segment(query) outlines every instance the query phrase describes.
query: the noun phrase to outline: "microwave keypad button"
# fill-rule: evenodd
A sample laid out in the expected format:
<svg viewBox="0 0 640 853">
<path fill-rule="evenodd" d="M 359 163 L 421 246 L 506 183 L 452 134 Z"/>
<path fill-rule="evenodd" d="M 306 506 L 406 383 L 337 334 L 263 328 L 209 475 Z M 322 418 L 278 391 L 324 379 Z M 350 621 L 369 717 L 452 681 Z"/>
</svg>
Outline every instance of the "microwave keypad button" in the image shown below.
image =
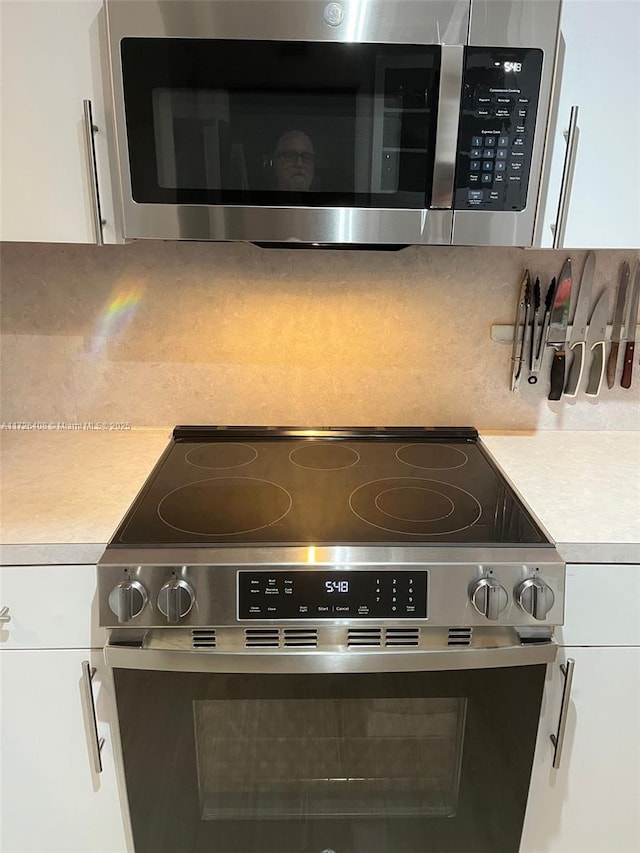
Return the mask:
<svg viewBox="0 0 640 853">
<path fill-rule="evenodd" d="M 481 176 L 481 182 L 484 183 L 492 183 L 492 181 L 493 175 L 488 173 L 483 173 Z"/>
<path fill-rule="evenodd" d="M 494 176 L 494 183 L 501 183 L 505 181 L 505 176 L 501 173 L 496 173 Z"/>
<path fill-rule="evenodd" d="M 478 173 L 473 173 L 469 175 L 469 182 L 470 184 L 474 184 L 478 183 L 480 178 Z"/>
<path fill-rule="evenodd" d="M 520 118 L 524 118 L 526 117 L 528 113 L 526 108 L 519 108 L 517 111 L 517 116 Z"/>
<path fill-rule="evenodd" d="M 494 146 L 496 142 L 496 138 L 493 136 L 486 136 L 484 140 L 484 145 L 489 146 Z"/>
<path fill-rule="evenodd" d="M 492 158 L 495 156 L 495 152 L 493 149 L 489 148 L 484 148 L 482 151 L 482 157 L 485 158 Z"/>
<path fill-rule="evenodd" d="M 506 148 L 498 148 L 496 152 L 496 157 L 499 159 L 506 159 L 507 157 L 507 153 L 508 153 Z"/>
<path fill-rule="evenodd" d="M 525 133 L 526 129 L 524 124 L 520 124 L 522 125 L 516 125 L 516 133 L 520 134 Z"/>
<path fill-rule="evenodd" d="M 504 147 L 508 145 L 509 143 L 509 137 L 507 136 L 499 136 L 498 139 L 498 146 Z"/>
<path fill-rule="evenodd" d="M 470 163 L 470 170 L 473 171 L 479 171 L 480 169 L 480 161 L 478 160 L 471 160 Z"/>
<path fill-rule="evenodd" d="M 520 175 L 510 175 L 509 177 L 509 181 L 513 183 L 518 183 L 522 180 Z"/>
<path fill-rule="evenodd" d="M 495 164 L 495 170 L 498 171 L 505 171 L 506 167 L 506 164 L 504 160 L 497 160 Z"/>
<path fill-rule="evenodd" d="M 520 95 L 517 99 L 517 103 L 520 105 L 528 105 L 530 102 L 530 98 L 521 96 Z"/>
<path fill-rule="evenodd" d="M 483 171 L 492 171 L 493 169 L 493 161 L 491 160 L 486 160 L 485 162 L 484 160 L 482 167 Z"/>
<path fill-rule="evenodd" d="M 468 197 L 469 201 L 482 201 L 484 196 L 483 190 L 468 190 Z"/>
<path fill-rule="evenodd" d="M 511 111 L 507 108 L 496 108 L 495 113 L 496 117 L 505 118 L 503 117 L 508 117 L 511 115 Z"/>
<path fill-rule="evenodd" d="M 475 147 L 470 149 L 470 157 L 473 158 L 480 158 L 482 155 L 482 150 L 479 148 L 475 148 Z"/>
<path fill-rule="evenodd" d="M 478 136 L 474 136 L 471 141 L 471 145 L 476 149 L 481 147 L 483 143 L 483 141 L 482 137 Z"/>
<path fill-rule="evenodd" d="M 524 137 L 520 136 L 519 136 L 514 139 L 513 144 L 514 147 L 524 147 L 525 143 L 525 141 Z"/>
<path fill-rule="evenodd" d="M 491 110 L 487 108 L 479 108 L 477 111 L 477 116 L 480 117 L 487 117 L 491 115 Z"/>
</svg>

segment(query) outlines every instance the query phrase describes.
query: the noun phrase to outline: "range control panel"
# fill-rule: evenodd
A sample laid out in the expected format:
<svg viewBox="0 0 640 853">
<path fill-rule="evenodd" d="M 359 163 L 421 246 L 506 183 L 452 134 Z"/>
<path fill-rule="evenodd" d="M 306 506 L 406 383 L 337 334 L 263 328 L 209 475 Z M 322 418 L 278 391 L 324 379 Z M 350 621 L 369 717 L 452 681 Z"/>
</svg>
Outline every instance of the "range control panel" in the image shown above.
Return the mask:
<svg viewBox="0 0 640 853">
<path fill-rule="evenodd" d="M 238 620 L 264 619 L 327 619 L 331 620 L 372 618 L 379 619 L 405 619 L 427 618 L 427 571 L 414 571 L 380 572 L 365 570 L 298 570 L 258 572 L 242 570 L 238 572 Z"/>
<path fill-rule="evenodd" d="M 543 58 L 543 52 L 538 49 L 509 49 L 469 47 L 465 49 L 465 61 L 455 180 L 454 210 L 521 211 L 526 205 Z"/>
</svg>

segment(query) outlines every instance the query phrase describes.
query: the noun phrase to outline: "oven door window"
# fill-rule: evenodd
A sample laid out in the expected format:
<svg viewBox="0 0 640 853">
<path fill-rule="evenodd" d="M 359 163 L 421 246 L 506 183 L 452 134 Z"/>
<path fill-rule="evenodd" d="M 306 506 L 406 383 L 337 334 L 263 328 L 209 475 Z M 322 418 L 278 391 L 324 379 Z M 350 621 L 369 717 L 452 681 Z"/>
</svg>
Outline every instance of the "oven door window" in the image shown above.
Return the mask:
<svg viewBox="0 0 640 853">
<path fill-rule="evenodd" d="M 115 669 L 114 674 L 126 782 L 136 853 L 319 853 L 329 850 L 339 853 L 453 853 L 517 853 L 525 810 L 545 672 L 544 666 L 454 672 L 329 675 L 255 675 L 166 673 Z"/>
<path fill-rule="evenodd" d="M 439 81 L 440 48 L 424 46 L 221 40 L 128 38 L 120 42 L 132 195 L 138 203 L 373 207 L 425 209 L 430 203 Z"/>
</svg>

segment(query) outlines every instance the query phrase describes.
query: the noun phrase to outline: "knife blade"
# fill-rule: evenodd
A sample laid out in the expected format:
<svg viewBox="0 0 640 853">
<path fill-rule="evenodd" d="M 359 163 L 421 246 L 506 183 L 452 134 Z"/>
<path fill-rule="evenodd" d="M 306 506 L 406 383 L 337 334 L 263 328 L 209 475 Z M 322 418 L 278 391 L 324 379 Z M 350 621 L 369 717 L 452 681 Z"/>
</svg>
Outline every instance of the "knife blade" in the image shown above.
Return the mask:
<svg viewBox="0 0 640 853">
<path fill-rule="evenodd" d="M 628 389 L 631 385 L 632 373 L 636 334 L 636 330 L 638 315 L 638 306 L 640 294 L 640 259 L 636 264 L 631 298 L 625 326 L 626 343 L 623 365 L 623 372 L 621 380 L 621 386 Z"/>
<path fill-rule="evenodd" d="M 564 387 L 564 392 L 567 397 L 576 397 L 584 368 L 585 356 L 587 345 L 587 322 L 589 318 L 589 309 L 591 305 L 591 288 L 596 261 L 594 253 L 590 251 L 583 266 L 575 312 L 573 316 L 573 323 L 569 340 L 569 348 L 573 354 L 566 383 Z"/>
<path fill-rule="evenodd" d="M 599 394 L 604 376 L 605 366 L 606 332 L 609 313 L 609 293 L 606 289 L 600 296 L 591 316 L 587 338 L 587 345 L 593 354 L 586 392 L 587 396 L 595 397 Z"/>
<path fill-rule="evenodd" d="M 574 353 L 563 394 L 569 397 L 575 397 L 580 384 L 584 368 L 586 348 L 586 333 L 591 297 L 591 293 L 595 263 L 595 256 L 591 251 L 587 256 L 582 273 L 569 343 L 569 349 Z"/>
<path fill-rule="evenodd" d="M 511 379 L 510 390 L 513 392 L 517 391 L 521 375 L 523 356 L 525 341 L 528 306 L 530 302 L 530 274 L 528 268 L 524 274 L 520 289 L 515 322 L 511 361 Z"/>
<path fill-rule="evenodd" d="M 622 327 L 623 317 L 630 272 L 628 263 L 625 261 L 622 265 L 619 282 L 611 337 L 611 347 L 606 367 L 607 385 L 610 390 L 614 386 Z"/>
<path fill-rule="evenodd" d="M 549 400 L 557 400 L 561 399 L 565 378 L 565 359 L 566 335 L 572 286 L 572 279 L 571 260 L 567 259 L 563 267 L 556 287 L 547 336 L 547 345 L 555 348 L 551 370 Z"/>
</svg>

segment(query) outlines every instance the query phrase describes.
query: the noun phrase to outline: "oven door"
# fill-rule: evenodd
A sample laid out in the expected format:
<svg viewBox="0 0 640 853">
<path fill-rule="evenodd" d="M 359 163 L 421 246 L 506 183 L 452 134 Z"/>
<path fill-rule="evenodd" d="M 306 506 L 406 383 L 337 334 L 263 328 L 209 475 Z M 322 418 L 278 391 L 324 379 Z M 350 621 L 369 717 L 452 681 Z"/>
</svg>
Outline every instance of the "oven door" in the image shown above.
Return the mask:
<svg viewBox="0 0 640 853">
<path fill-rule="evenodd" d="M 545 675 L 545 664 L 431 671 L 357 672 L 260 672 L 260 655 L 255 656 L 254 672 L 193 672 L 113 667 L 113 673 L 127 794 L 136 853 L 385 853 L 518 853 L 526 804 Z M 133 661 L 145 651 L 120 650 L 112 657 Z M 214 660 L 216 652 L 193 653 L 201 669 L 203 656 Z"/>
</svg>

